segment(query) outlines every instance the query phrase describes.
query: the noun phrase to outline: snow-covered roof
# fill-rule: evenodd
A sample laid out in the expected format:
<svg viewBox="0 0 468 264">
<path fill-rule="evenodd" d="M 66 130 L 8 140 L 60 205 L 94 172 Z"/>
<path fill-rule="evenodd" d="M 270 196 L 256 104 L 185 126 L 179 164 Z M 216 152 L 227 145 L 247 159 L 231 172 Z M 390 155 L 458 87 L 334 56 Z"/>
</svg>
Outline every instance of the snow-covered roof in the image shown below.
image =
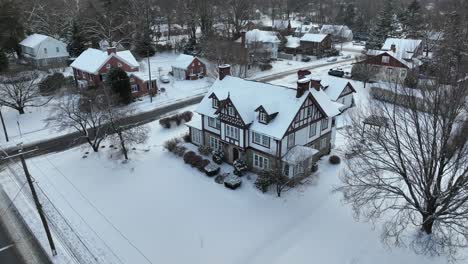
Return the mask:
<svg viewBox="0 0 468 264">
<path fill-rule="evenodd" d="M 352 38 L 353 36 L 352 30 L 348 27 L 344 25 L 323 25 L 319 32 L 322 34 L 331 34 L 331 35 L 340 37 L 345 38 Z"/>
<path fill-rule="evenodd" d="M 399 54 L 394 52 L 390 50 L 368 50 L 366 54 L 369 56 L 377 56 L 385 53 L 393 57 L 409 68 L 413 68 L 422 64 L 423 63 L 419 60 L 415 58 L 405 59 L 398 56 L 402 54 L 401 53 Z"/>
<path fill-rule="evenodd" d="M 146 72 L 132 72 L 126 73 L 130 76 L 133 76 L 143 81 L 149 81 L 150 77 L 148 72 L 144 71 Z M 155 74 L 151 74 L 151 80 L 156 80 L 157 78 Z"/>
<path fill-rule="evenodd" d="M 395 45 L 396 49 L 395 53 L 397 58 L 400 59 L 412 59 L 415 54 L 415 53 L 420 46 L 422 42 L 422 40 L 409 39 L 387 38 L 385 42 L 382 47 L 382 50 L 386 50 L 390 52 L 392 45 Z"/>
<path fill-rule="evenodd" d="M 315 157 L 313 156 L 319 152 L 319 151 L 313 148 L 308 147 L 299 145 L 297 145 L 289 150 L 283 157 L 282 160 L 286 162 L 291 165 L 296 165 L 304 161 L 313 157 Z"/>
<path fill-rule="evenodd" d="M 328 95 L 331 100 L 336 101 L 339 97 L 345 88 L 350 82 L 346 79 L 329 76 L 323 76 L 322 81 L 321 79 L 321 84 L 324 88 L 325 93 Z"/>
<path fill-rule="evenodd" d="M 320 34 L 306 33 L 300 40 L 300 41 L 313 42 L 322 42 L 327 36 L 327 34 Z"/>
<path fill-rule="evenodd" d="M 301 22 L 296 20 L 274 20 L 273 23 L 273 28 L 275 28 L 279 30 L 282 30 L 287 29 L 289 24 L 291 24 L 291 28 L 295 29 L 296 28 L 301 26 Z"/>
<path fill-rule="evenodd" d="M 300 38 L 291 36 L 286 36 L 287 40 L 286 47 L 289 48 L 298 48 L 300 45 Z"/>
<path fill-rule="evenodd" d="M 187 69 L 190 64 L 192 63 L 195 58 L 194 56 L 183 54 L 182 54 L 178 56 L 175 61 L 172 65 L 172 67 L 180 69 Z"/>
<path fill-rule="evenodd" d="M 193 114 L 192 120 L 186 123 L 185 125 L 189 127 L 196 128 L 194 129 L 202 130 L 202 120 L 200 115 L 195 114 L 194 116 Z"/>
<path fill-rule="evenodd" d="M 217 80 L 197 108 L 195 112 L 212 117 L 216 117 L 216 109 L 212 108 L 212 102 L 210 96 L 213 94 L 220 100 L 230 99 L 241 117 L 246 124 L 251 124 L 250 129 L 257 132 L 270 136 L 276 139 L 282 139 L 293 120 L 301 107 L 310 94 L 313 96 L 328 117 L 332 117 L 338 115 L 340 106 L 334 104 L 322 90 L 318 91 L 311 89 L 299 98 L 296 98 L 296 88 L 275 85 L 253 81 L 249 81 L 239 78 L 230 76 L 226 76 L 223 80 Z M 267 124 L 258 123 L 256 108 L 263 106 L 269 114 L 278 113 L 275 118 Z"/>
<path fill-rule="evenodd" d="M 268 43 L 279 43 L 280 41 L 278 37 L 277 38 L 277 33 L 272 31 L 264 31 L 256 29 L 246 32 L 246 42 L 249 43 L 257 42 Z M 241 42 L 241 38 L 240 38 L 235 42 Z"/>
<path fill-rule="evenodd" d="M 22 46 L 33 48 L 35 47 L 48 38 L 49 38 L 48 36 L 40 34 L 32 34 L 22 41 L 20 43 L 21 47 Z"/>
<path fill-rule="evenodd" d="M 116 54 L 108 55 L 107 51 L 103 51 L 91 48 L 89 48 L 81 54 L 71 65 L 71 67 L 87 72 L 92 73 L 97 73 L 108 60 L 110 57 L 114 56 L 127 64 L 132 67 L 139 67 L 139 65 L 135 58 L 129 50 L 117 52 Z"/>
</svg>

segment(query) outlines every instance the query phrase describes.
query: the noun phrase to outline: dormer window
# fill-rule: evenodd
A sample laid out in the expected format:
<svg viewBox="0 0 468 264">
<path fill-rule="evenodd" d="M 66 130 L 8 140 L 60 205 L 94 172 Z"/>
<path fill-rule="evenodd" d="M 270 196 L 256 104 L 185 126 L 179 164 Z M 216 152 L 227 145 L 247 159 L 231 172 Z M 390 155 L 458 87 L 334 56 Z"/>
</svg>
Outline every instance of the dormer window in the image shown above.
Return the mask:
<svg viewBox="0 0 468 264">
<path fill-rule="evenodd" d="M 390 57 L 388 56 L 382 56 L 382 63 L 389 63 L 390 59 Z"/>
<path fill-rule="evenodd" d="M 108 63 L 106 66 L 107 69 L 110 69 L 111 67 L 110 63 L 109 65 Z"/>
<path fill-rule="evenodd" d="M 264 123 L 264 124 L 268 123 L 268 117 L 266 113 L 264 112 L 260 112 L 259 115 L 259 122 Z"/>
<path fill-rule="evenodd" d="M 218 109 L 219 107 L 219 100 L 215 98 L 213 98 L 212 101 L 212 106 L 214 109 Z"/>
<path fill-rule="evenodd" d="M 235 112 L 233 107 L 231 106 L 229 106 L 228 109 L 228 115 L 231 116 L 235 116 Z"/>
</svg>

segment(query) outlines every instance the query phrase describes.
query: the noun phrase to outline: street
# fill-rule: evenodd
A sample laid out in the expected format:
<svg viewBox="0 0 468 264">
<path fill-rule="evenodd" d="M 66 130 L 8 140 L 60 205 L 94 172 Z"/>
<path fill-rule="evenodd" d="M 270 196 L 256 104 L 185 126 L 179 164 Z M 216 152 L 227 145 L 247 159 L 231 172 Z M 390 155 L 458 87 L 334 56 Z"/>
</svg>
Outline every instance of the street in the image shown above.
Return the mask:
<svg viewBox="0 0 468 264">
<path fill-rule="evenodd" d="M 20 256 L 16 250 L 15 246 L 13 242 L 8 235 L 7 236 L 6 230 L 1 222 L 0 223 L 0 263 L 5 264 L 22 264 L 26 263 L 20 258 Z"/>
</svg>

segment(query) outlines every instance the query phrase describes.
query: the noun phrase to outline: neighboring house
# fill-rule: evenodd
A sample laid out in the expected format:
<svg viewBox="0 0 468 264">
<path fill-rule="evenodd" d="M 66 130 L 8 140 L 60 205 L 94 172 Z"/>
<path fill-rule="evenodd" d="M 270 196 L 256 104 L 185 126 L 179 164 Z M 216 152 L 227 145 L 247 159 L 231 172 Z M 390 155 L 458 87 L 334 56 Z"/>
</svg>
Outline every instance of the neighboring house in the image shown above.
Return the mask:
<svg viewBox="0 0 468 264">
<path fill-rule="evenodd" d="M 367 50 L 367 59 L 359 63 L 365 63 L 371 65 L 376 70 L 372 71 L 375 73 L 374 80 L 388 81 L 403 80 L 406 78 L 408 71 L 419 67 L 423 63 L 418 59 L 422 54 L 422 40 L 404 39 L 388 38 L 385 42 L 381 50 Z"/>
<path fill-rule="evenodd" d="M 329 34 L 332 36 L 332 40 L 341 42 L 352 41 L 353 39 L 353 33 L 351 29 L 347 26 L 343 25 L 323 25 L 320 30 L 321 35 L 322 34 Z"/>
<path fill-rule="evenodd" d="M 172 65 L 172 72 L 174 77 L 179 80 L 196 80 L 202 77 L 206 76 L 207 69 L 205 63 L 201 61 L 198 57 L 191 56 L 191 55 L 182 54 L 177 57 L 175 62 Z"/>
<path fill-rule="evenodd" d="M 272 31 L 264 31 L 256 29 L 246 32 L 242 32 L 241 37 L 235 42 L 242 43 L 240 44 L 245 47 L 250 51 L 248 52 L 254 54 L 263 53 L 269 53 L 269 58 L 274 59 L 278 59 L 278 53 L 279 45 L 281 42 L 279 38 L 277 33 Z"/>
<path fill-rule="evenodd" d="M 300 52 L 300 38 L 298 37 L 290 36 L 286 36 L 286 39 L 287 41 L 285 46 L 284 49 L 286 53 L 293 54 L 295 55 Z"/>
<path fill-rule="evenodd" d="M 308 55 L 312 55 L 317 56 L 323 55 L 326 51 L 328 51 L 332 49 L 332 43 L 331 36 L 327 34 L 317 34 L 309 33 L 300 38 L 300 45 L 302 52 Z"/>
<path fill-rule="evenodd" d="M 40 68 L 44 68 L 61 67 L 68 66 L 68 62 L 69 54 L 67 50 L 67 45 L 63 42 L 48 36 L 43 35 L 39 34 L 34 34 L 29 36 L 20 43 L 21 48 L 23 57 L 31 64 L 35 66 Z"/>
<path fill-rule="evenodd" d="M 89 48 L 80 55 L 71 65 L 77 85 L 81 88 L 94 87 L 99 87 L 106 81 L 107 75 L 111 68 L 122 68 L 126 73 L 139 72 L 139 65 L 135 58 L 129 50 L 116 52 L 116 48 L 109 48 L 105 51 Z"/>
<path fill-rule="evenodd" d="M 301 26 L 297 27 L 294 32 L 294 36 L 300 38 L 304 36 L 305 34 L 310 33 L 320 33 L 319 27 L 317 24 L 303 23 L 305 24 L 301 24 Z"/>
<path fill-rule="evenodd" d="M 230 65 L 222 65 L 219 69 L 219 78 L 197 107 L 196 112 L 200 115 L 187 124 L 190 130 L 192 144 L 209 146 L 213 149 L 224 153 L 225 161 L 231 164 L 238 159 L 243 159 L 252 171 L 259 172 L 274 167 L 282 169 L 285 175 L 291 177 L 309 174 L 305 170 L 322 156 L 330 153 L 336 116 L 340 113 L 339 109 L 341 105 L 331 101 L 323 90 L 312 88 L 310 79 L 299 80 L 296 87 L 287 87 L 252 81 L 230 76 Z"/>
<path fill-rule="evenodd" d="M 152 75 L 151 78 L 150 77 L 148 72 L 132 72 L 128 73 L 130 80 L 132 95 L 135 97 L 145 96 L 143 95 L 149 94 L 150 88 L 152 92 L 152 94 L 156 94 L 158 92 L 157 79 L 156 75 Z M 150 79 L 151 79 L 151 87 L 150 84 Z"/>
<path fill-rule="evenodd" d="M 327 76 L 325 76 L 321 79 L 315 79 L 311 78 L 311 85 L 314 87 L 319 87 L 324 90 L 324 91 L 332 101 L 339 103 L 343 105 L 339 110 L 343 112 L 354 105 L 354 98 L 353 96 L 356 91 L 351 82 L 345 79 Z"/>
</svg>

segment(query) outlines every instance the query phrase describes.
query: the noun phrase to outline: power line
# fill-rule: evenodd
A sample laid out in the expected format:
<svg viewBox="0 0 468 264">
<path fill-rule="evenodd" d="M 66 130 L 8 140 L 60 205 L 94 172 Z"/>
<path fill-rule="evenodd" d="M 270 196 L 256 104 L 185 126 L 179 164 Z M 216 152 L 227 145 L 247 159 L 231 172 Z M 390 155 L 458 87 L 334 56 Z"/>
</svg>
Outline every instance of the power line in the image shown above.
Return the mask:
<svg viewBox="0 0 468 264">
<path fill-rule="evenodd" d="M 51 165 L 53 167 L 61 174 L 82 197 L 93 207 L 108 224 L 116 231 L 120 234 L 122 238 L 123 238 L 141 255 L 147 262 L 153 264 L 149 258 L 132 242 L 131 243 L 130 239 L 125 236 L 122 231 L 115 226 L 95 205 L 84 195 L 68 177 L 58 168 L 53 164 L 47 156 L 44 156 L 45 158 Z"/>
</svg>

